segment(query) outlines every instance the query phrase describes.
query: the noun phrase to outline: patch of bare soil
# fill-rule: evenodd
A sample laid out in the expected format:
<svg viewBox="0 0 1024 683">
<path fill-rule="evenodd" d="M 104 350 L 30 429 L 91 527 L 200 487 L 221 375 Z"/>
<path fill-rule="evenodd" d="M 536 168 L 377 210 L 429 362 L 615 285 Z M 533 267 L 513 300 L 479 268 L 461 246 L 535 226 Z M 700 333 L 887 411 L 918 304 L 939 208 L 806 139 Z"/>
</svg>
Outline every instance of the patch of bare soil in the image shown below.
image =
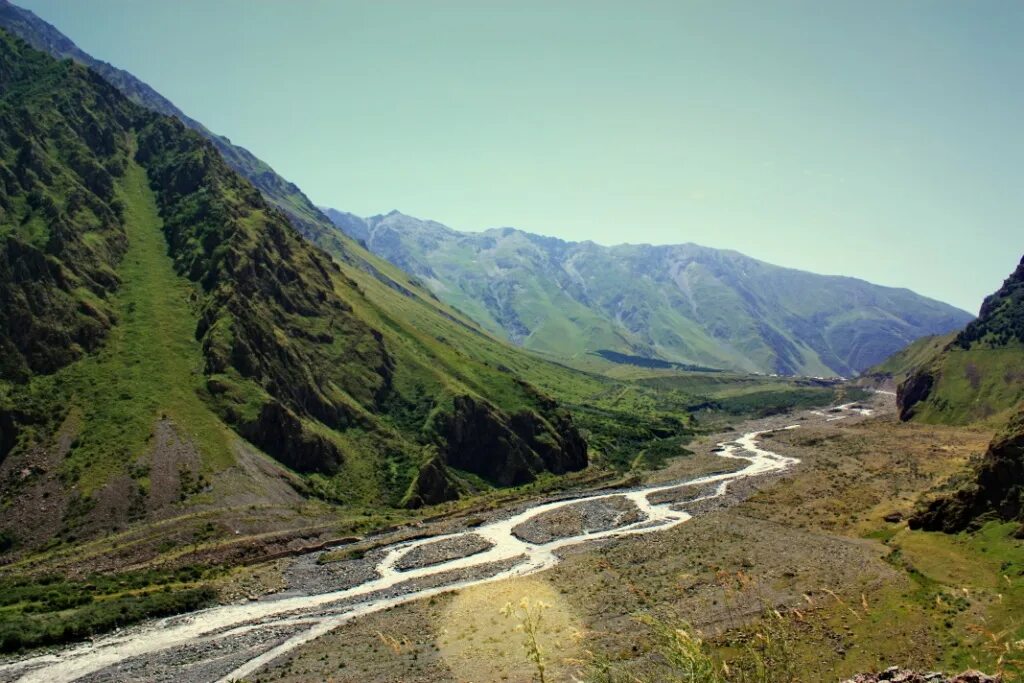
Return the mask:
<svg viewBox="0 0 1024 683">
<path fill-rule="evenodd" d="M 165 517 L 174 513 L 170 508 L 185 498 L 188 494 L 197 492 L 199 484 L 201 457 L 194 444 L 189 440 L 183 439 L 171 421 L 166 417 L 160 419 L 155 423 L 153 433 L 153 445 L 150 451 L 142 460 L 142 464 L 148 465 L 150 485 L 147 501 L 148 511 L 155 517 Z"/>
<path fill-rule="evenodd" d="M 0 564 L 16 559 L 23 551 L 40 547 L 60 532 L 68 501 L 59 478 L 61 465 L 79 431 L 81 418 L 76 410 L 70 410 L 50 443 L 33 448 L 16 455 L 10 455 L 0 463 L 0 478 L 5 496 L 0 502 L 3 512 L 0 529 L 15 540 L 13 551 L 0 556 Z"/>
</svg>

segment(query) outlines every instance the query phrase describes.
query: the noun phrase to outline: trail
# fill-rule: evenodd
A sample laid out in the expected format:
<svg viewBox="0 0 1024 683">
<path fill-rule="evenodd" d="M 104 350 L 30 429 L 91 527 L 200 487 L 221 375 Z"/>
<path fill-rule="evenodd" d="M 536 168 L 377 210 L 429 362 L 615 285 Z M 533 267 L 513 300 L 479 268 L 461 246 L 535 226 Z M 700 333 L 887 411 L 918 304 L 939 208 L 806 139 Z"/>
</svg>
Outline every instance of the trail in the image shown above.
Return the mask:
<svg viewBox="0 0 1024 683">
<path fill-rule="evenodd" d="M 553 567 L 559 562 L 558 550 L 581 543 L 668 530 L 692 518 L 677 502 L 651 503 L 650 495 L 688 487 L 716 485 L 711 492 L 687 501 L 687 505 L 724 496 L 732 482 L 784 471 L 800 461 L 761 448 L 757 438 L 776 429 L 747 432 L 736 441 L 719 443 L 718 457 L 749 462 L 739 470 L 665 484 L 604 492 L 533 505 L 518 513 L 461 532 L 398 543 L 385 549 L 375 568 L 377 577 L 343 590 L 216 607 L 166 619 L 58 652 L 0 665 L 0 680 L 20 680 L 28 682 L 58 683 L 88 678 L 119 680 L 103 670 L 117 665 L 145 675 L 151 660 L 166 660 L 160 665 L 175 671 L 181 661 L 191 659 L 188 680 L 214 680 L 225 682 L 249 676 L 273 660 L 351 620 L 407 602 L 466 587 L 531 574 Z M 567 507 L 621 497 L 636 505 L 640 520 L 609 529 L 583 532 L 542 543 L 530 543 L 516 535 L 514 529 L 538 517 Z M 491 544 L 479 552 L 426 565 L 401 568 L 401 559 L 429 544 L 457 542 L 475 535 Z M 810 411 L 828 420 L 852 414 L 869 415 L 872 410 L 846 404 L 824 412 Z"/>
</svg>

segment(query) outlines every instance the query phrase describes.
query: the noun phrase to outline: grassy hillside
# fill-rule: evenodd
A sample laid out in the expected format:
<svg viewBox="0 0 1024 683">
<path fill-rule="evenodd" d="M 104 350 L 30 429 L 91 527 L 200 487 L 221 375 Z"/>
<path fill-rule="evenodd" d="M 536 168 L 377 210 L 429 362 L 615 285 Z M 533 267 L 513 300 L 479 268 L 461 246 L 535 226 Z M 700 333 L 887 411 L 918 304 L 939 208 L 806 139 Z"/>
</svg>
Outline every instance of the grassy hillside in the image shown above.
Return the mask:
<svg viewBox="0 0 1024 683">
<path fill-rule="evenodd" d="M 591 243 L 574 243 L 504 228 L 469 234 L 395 212 L 364 219 L 343 212 L 326 210 L 338 228 L 367 245 L 370 250 L 415 275 L 440 298 L 479 322 L 484 328 L 529 349 L 577 362 L 594 353 L 609 353 L 732 370 L 824 376 L 857 374 L 922 335 L 949 332 L 971 320 L 967 313 L 903 290 L 879 287 L 851 278 L 821 276 L 777 267 L 735 253 L 688 244 L 668 246 L 628 245 L 605 247 Z"/>
<path fill-rule="evenodd" d="M 294 501 L 297 492 L 356 506 L 399 504 L 415 484 L 418 469 L 432 459 L 451 463 L 494 484 L 524 483 L 547 471 L 560 473 L 586 466 L 586 444 L 565 409 L 508 370 L 482 360 L 498 343 L 389 280 L 391 286 L 357 268 L 362 285 L 298 236 L 283 216 L 227 166 L 213 147 L 172 119 L 148 113 L 130 103 L 98 76 L 70 62 L 58 63 L 5 35 L 0 45 L 2 222 L 2 380 L 5 498 L 18 511 L 8 521 L 31 521 L 27 505 L 39 497 L 55 496 L 45 529 L 7 527 L 20 544 L 37 545 L 55 534 L 70 538 L 80 526 L 92 535 L 108 527 L 227 500 L 217 482 L 258 492 L 264 478 L 287 483 L 281 498 Z M 461 336 L 480 337 L 467 347 L 452 344 Z M 247 443 L 278 461 L 268 465 Z M 427 503 L 433 493 L 412 491 Z"/>
<path fill-rule="evenodd" d="M 922 337 L 889 357 L 882 362 L 865 371 L 862 375 L 881 379 L 893 380 L 897 384 L 902 383 L 914 369 L 927 363 L 952 343 L 956 336 L 956 332 L 945 335 L 938 335 Z"/>
<path fill-rule="evenodd" d="M 899 390 L 899 402 L 902 418 L 958 424 L 984 420 L 996 425 L 1004 422 L 1024 398 L 1024 260 L 1006 280 L 1000 290 L 985 299 L 978 318 L 953 337 L 949 342 L 933 348 L 922 347 L 909 349 L 889 361 L 906 377 Z"/>
</svg>

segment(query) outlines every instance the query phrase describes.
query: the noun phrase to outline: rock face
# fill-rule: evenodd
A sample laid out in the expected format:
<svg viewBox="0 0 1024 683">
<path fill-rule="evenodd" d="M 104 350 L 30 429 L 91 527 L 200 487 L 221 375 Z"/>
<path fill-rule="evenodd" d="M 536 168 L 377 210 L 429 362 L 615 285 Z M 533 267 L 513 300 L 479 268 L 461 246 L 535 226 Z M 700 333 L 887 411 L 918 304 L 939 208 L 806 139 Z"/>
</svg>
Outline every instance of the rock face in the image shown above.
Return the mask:
<svg viewBox="0 0 1024 683">
<path fill-rule="evenodd" d="M 881 287 L 850 278 L 824 276 L 773 266 L 737 253 L 690 244 L 601 246 L 588 242 L 574 243 L 504 227 L 471 234 L 395 212 L 363 219 L 331 209 L 325 211 L 339 229 L 366 244 L 371 251 L 420 278 L 441 298 L 469 314 L 487 329 L 525 347 L 562 356 L 602 352 L 608 356 L 775 373 L 849 376 L 878 362 L 920 336 L 954 331 L 972 319 L 967 313 L 904 290 Z"/>
<path fill-rule="evenodd" d="M 582 469 L 587 465 L 586 444 L 568 414 L 556 410 L 551 415 L 552 421 L 546 420 L 532 410 L 522 410 L 509 417 L 490 403 L 467 396 L 456 396 L 453 401 L 453 410 L 437 419 L 436 429 L 442 440 L 439 446 L 445 463 L 450 466 L 476 474 L 499 486 L 515 486 L 533 481 L 539 472 L 546 470 L 559 474 Z"/>
<path fill-rule="evenodd" d="M 910 376 L 897 387 L 897 404 L 900 420 L 905 421 L 912 419 L 915 413 L 914 409 L 916 405 L 928 397 L 935 382 L 935 378 L 928 369 L 920 369 Z"/>
<path fill-rule="evenodd" d="M 331 441 L 313 432 L 290 410 L 275 400 L 263 405 L 257 418 L 250 422 L 242 422 L 239 426 L 239 432 L 255 445 L 295 471 L 302 473 L 319 473 L 329 475 L 336 473 L 342 463 L 343 457 L 337 446 Z"/>
<path fill-rule="evenodd" d="M 419 471 L 403 503 L 404 507 L 412 509 L 457 499 L 461 493 L 458 484 L 445 467 L 443 462 L 438 457 L 432 457 Z"/>
<path fill-rule="evenodd" d="M 1018 266 L 1004 282 L 1001 288 L 984 300 L 977 319 L 967 325 L 956 340 L 956 344 L 966 349 L 974 342 L 986 339 L 997 345 L 1006 345 L 1013 341 L 1024 343 L 1024 256 Z"/>
<path fill-rule="evenodd" d="M 939 672 L 919 672 L 896 667 L 892 667 L 882 672 L 874 674 L 861 674 L 846 680 L 842 683 L 1001 683 L 1002 679 L 973 670 L 954 675 L 950 675 Z"/>
<path fill-rule="evenodd" d="M 910 527 L 954 533 L 966 529 L 976 520 L 985 515 L 994 515 L 1000 519 L 1024 521 L 1024 409 L 1022 409 L 993 441 L 982 458 L 973 467 L 969 474 L 958 485 L 923 502 L 919 509 L 909 520 Z"/>
</svg>

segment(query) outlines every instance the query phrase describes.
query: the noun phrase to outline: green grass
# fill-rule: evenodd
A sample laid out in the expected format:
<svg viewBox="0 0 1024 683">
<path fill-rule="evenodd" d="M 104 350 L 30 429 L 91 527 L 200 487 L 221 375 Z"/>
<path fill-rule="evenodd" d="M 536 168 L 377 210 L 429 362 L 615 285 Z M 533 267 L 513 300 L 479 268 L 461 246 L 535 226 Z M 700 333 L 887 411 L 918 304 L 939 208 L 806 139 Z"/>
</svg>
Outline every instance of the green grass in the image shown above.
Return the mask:
<svg viewBox="0 0 1024 683">
<path fill-rule="evenodd" d="M 927 400 L 915 407 L 915 418 L 925 422 L 956 424 L 983 421 L 995 424 L 1005 421 L 1010 411 L 1024 399 L 1024 346 L 1013 342 L 1004 347 L 989 347 L 979 344 L 967 350 L 956 347 L 950 349 L 941 357 L 937 372 L 937 380 Z"/>
<path fill-rule="evenodd" d="M 952 333 L 947 335 L 922 337 L 888 358 L 881 363 L 865 371 L 865 375 L 878 375 L 891 377 L 898 383 L 902 382 L 914 370 L 932 361 L 955 338 L 956 334 Z"/>
<path fill-rule="evenodd" d="M 230 435 L 196 393 L 202 388 L 202 353 L 194 334 L 197 317 L 188 304 L 194 287 L 174 273 L 161 227 L 161 222 L 143 170 L 133 162 L 128 168 L 119 194 L 125 204 L 128 250 L 118 270 L 123 281 L 113 305 L 120 322 L 112 332 L 109 341 L 100 353 L 68 368 L 57 381 L 66 385 L 74 403 L 83 409 L 82 429 L 65 465 L 86 494 L 94 490 L 145 452 L 156 420 L 166 414 L 200 447 L 208 472 L 231 465 Z"/>
<path fill-rule="evenodd" d="M 186 567 L 173 571 L 128 572 L 114 575 L 93 575 L 80 580 L 73 580 L 53 575 L 30 578 L 0 578 L 0 652 L 12 652 L 39 646 L 62 644 L 128 625 L 144 619 L 175 614 L 200 608 L 212 602 L 215 596 L 211 588 L 201 581 L 215 572 L 194 567 Z"/>
<path fill-rule="evenodd" d="M 940 664 L 951 671 L 976 666 L 990 672 L 997 668 L 1003 644 L 1024 640 L 1024 543 L 1012 536 L 1018 524 L 987 523 L 978 532 L 952 535 L 935 532 L 903 532 L 888 543 L 899 551 L 898 563 L 908 571 L 918 587 L 909 597 L 924 611 L 947 640 Z M 1015 653 L 1016 658 L 1024 658 L 1024 653 Z"/>
</svg>

